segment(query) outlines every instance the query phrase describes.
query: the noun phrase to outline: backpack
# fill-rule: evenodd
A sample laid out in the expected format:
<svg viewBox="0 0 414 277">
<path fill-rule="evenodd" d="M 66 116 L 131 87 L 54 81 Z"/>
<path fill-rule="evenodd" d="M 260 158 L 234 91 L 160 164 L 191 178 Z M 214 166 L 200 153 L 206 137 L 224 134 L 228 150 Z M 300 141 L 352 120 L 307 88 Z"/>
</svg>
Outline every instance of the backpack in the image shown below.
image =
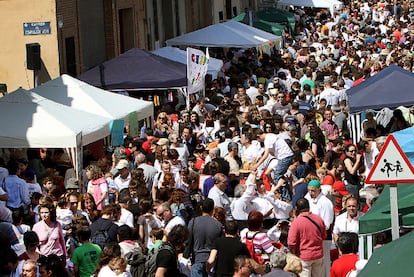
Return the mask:
<svg viewBox="0 0 414 277">
<path fill-rule="evenodd" d="M 250 254 L 250 255 L 256 262 L 260 264 L 264 264 L 264 260 L 261 253 L 256 253 L 255 250 L 253 241 L 255 237 L 259 232 L 257 232 L 252 236 L 254 237 L 249 238 L 247 233 L 246 232 L 245 244 Z"/>
<path fill-rule="evenodd" d="M 145 275 L 145 265 L 146 257 L 141 251 L 137 251 L 135 252 L 130 252 L 125 255 L 125 258 L 127 262 L 130 267 L 130 272 L 132 277 L 144 277 Z"/>
<path fill-rule="evenodd" d="M 157 268 L 156 261 L 157 256 L 160 250 L 165 249 L 169 251 L 174 255 L 176 255 L 175 249 L 169 244 L 167 243 L 163 243 L 160 247 L 151 249 L 147 254 L 144 269 L 145 276 L 152 277 L 154 277 Z"/>
<path fill-rule="evenodd" d="M 98 245 L 103 249 L 106 244 L 111 241 L 111 240 L 109 236 L 108 231 L 111 227 L 112 226 L 112 222 L 109 222 L 108 226 L 106 226 L 106 228 L 96 231 L 94 235 L 92 236 L 91 237 L 91 242 Z"/>
</svg>

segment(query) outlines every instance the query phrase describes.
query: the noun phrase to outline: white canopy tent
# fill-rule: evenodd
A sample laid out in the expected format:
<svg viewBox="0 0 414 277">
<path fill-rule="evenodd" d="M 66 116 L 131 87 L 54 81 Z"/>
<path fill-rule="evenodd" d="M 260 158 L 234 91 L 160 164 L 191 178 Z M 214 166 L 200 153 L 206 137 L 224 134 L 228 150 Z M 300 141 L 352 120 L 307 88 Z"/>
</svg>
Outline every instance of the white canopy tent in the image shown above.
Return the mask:
<svg viewBox="0 0 414 277">
<path fill-rule="evenodd" d="M 336 10 L 341 8 L 343 4 L 341 1 L 335 0 L 279 0 L 276 5 L 280 8 L 286 9 L 290 6 L 303 7 L 327 8 L 330 10 L 331 15 L 333 15 Z"/>
<path fill-rule="evenodd" d="M 56 148 L 60 148 L 75 147 L 81 145 L 86 145 L 109 135 L 109 128 L 110 118 L 74 109 L 67 106 L 56 103 L 41 96 L 33 92 L 21 88 L 0 98 L 0 108 L 1 112 L 0 121 L 0 147 L 5 148 L 41 148 L 45 147 Z"/>
<path fill-rule="evenodd" d="M 83 111 L 74 109 L 47 99 L 33 92 L 21 88 L 0 98 L 0 148 L 67 148 L 72 157 L 76 171 L 80 173 L 80 168 L 82 151 L 82 147 L 110 135 L 109 125 L 112 119 Z"/>
<path fill-rule="evenodd" d="M 167 47 L 160 48 L 151 52 L 154 54 L 171 60 L 184 64 L 187 64 L 187 52 L 178 48 L 174 47 L 171 47 L 167 46 Z M 213 79 L 216 79 L 218 74 L 222 69 L 223 65 L 223 61 L 219 59 L 214 58 L 210 58 L 209 61 L 208 67 L 207 74 L 211 74 L 213 77 Z"/>
<path fill-rule="evenodd" d="M 198 30 L 170 39 L 166 41 L 168 46 L 176 45 L 177 46 L 193 46 L 216 47 L 221 47 L 250 48 L 256 47 L 266 52 L 268 52 L 273 45 L 280 48 L 282 40 L 281 37 L 272 34 L 236 21 L 226 21 L 228 22 L 214 24 Z"/>
<path fill-rule="evenodd" d="M 151 121 L 150 118 L 153 118 L 153 103 L 148 101 L 141 100 L 123 95 L 111 92 L 98 88 L 65 74 L 62 75 L 62 76 L 47 82 L 33 89 L 34 92 L 50 100 L 76 109 L 104 116 L 113 119 L 122 119 L 129 115 L 132 112 L 137 112 L 138 120 L 149 119 L 149 125 Z"/>
</svg>

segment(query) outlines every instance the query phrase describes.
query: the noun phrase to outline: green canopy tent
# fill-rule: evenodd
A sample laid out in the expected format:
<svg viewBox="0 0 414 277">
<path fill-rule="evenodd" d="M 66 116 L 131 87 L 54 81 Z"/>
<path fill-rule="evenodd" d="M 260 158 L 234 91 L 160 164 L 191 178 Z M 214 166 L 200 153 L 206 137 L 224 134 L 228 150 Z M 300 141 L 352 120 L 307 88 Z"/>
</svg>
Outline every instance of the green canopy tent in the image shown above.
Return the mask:
<svg viewBox="0 0 414 277">
<path fill-rule="evenodd" d="M 267 32 L 272 33 L 275 35 L 284 37 L 285 35 L 285 26 L 281 24 L 266 21 L 262 20 L 254 20 L 253 23 L 253 27 L 260 29 Z M 231 19 L 235 21 L 243 23 L 248 24 L 248 17 L 246 13 L 242 13 Z"/>
<path fill-rule="evenodd" d="M 386 185 L 382 193 L 368 212 L 359 219 L 359 234 L 374 234 L 391 228 L 390 203 L 389 186 Z M 400 226 L 403 227 L 414 227 L 414 184 L 397 184 L 398 198 L 398 206 Z"/>
<path fill-rule="evenodd" d="M 284 36 L 286 27 L 290 35 L 294 35 L 295 24 L 295 20 L 294 15 L 286 11 L 273 8 L 269 8 L 264 10 L 258 11 L 253 18 L 253 27 L 272 33 L 279 36 Z M 234 21 L 241 22 L 249 25 L 249 19 L 247 14 L 243 12 L 231 19 Z"/>
<path fill-rule="evenodd" d="M 270 22 L 263 20 L 257 20 L 253 22 L 253 27 L 272 33 L 278 36 L 280 36 L 284 37 L 285 35 L 285 26 L 281 24 Z"/>
<path fill-rule="evenodd" d="M 364 268 L 358 275 L 358 277 L 387 277 L 391 276 L 406 277 L 413 276 L 412 259 L 412 255 L 414 247 L 414 232 L 411 232 L 403 236 L 398 239 L 386 244 L 385 245 L 374 250 L 373 254 Z"/>
<path fill-rule="evenodd" d="M 295 18 L 293 14 L 287 11 L 275 8 L 267 8 L 256 12 L 256 17 L 261 20 L 274 23 L 285 24 L 288 26 L 289 32 L 291 36 L 294 36 L 295 28 Z"/>
<path fill-rule="evenodd" d="M 245 20 L 246 14 L 247 13 L 243 12 L 238 15 L 232 18 L 231 20 L 239 22 L 246 23 Z"/>
</svg>

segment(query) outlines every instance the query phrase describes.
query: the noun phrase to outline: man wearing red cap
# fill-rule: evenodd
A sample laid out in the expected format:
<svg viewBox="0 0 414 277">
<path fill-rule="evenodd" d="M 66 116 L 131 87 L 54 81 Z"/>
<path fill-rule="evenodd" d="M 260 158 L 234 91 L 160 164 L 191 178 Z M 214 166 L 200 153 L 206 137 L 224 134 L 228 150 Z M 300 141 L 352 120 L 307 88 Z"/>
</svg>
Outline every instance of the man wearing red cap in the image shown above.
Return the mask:
<svg viewBox="0 0 414 277">
<path fill-rule="evenodd" d="M 334 211 L 335 215 L 339 215 L 342 211 L 343 210 L 342 201 L 343 197 L 349 195 L 349 193 L 346 189 L 345 183 L 341 180 L 338 180 L 334 182 L 332 186 L 331 193 L 332 196 L 335 197 L 335 202 Z"/>
</svg>

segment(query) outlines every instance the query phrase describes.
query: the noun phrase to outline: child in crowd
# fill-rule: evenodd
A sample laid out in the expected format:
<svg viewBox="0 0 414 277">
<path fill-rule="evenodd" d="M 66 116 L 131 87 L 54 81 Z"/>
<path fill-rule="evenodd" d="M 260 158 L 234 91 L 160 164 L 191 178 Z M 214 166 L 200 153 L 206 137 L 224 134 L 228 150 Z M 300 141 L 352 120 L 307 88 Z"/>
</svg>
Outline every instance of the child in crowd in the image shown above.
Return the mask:
<svg viewBox="0 0 414 277">
<path fill-rule="evenodd" d="M 43 191 L 43 195 L 50 195 L 51 191 L 56 187 L 53 182 L 52 178 L 48 177 L 44 177 L 42 181 Z"/>
<path fill-rule="evenodd" d="M 63 234 L 65 237 L 67 233 L 71 228 L 72 221 L 73 215 L 72 211 L 70 209 L 70 204 L 68 203 L 66 195 L 62 195 L 58 201 L 58 205 L 59 209 L 56 209 L 56 219 L 61 225 L 63 230 Z"/>
<path fill-rule="evenodd" d="M 149 251 L 153 251 L 153 249 L 157 249 L 162 244 L 162 240 L 164 235 L 164 232 L 162 228 L 153 228 L 150 232 L 150 238 L 153 244 L 151 248 L 149 248 Z"/>
<path fill-rule="evenodd" d="M 111 172 L 107 172 L 106 174 L 105 172 L 105 178 L 107 182 L 108 186 L 108 197 L 109 203 L 115 203 L 117 198 L 117 189 L 113 178 L 113 174 Z"/>
<path fill-rule="evenodd" d="M 127 265 L 127 263 L 125 259 L 120 257 L 113 257 L 109 263 L 109 267 L 110 267 L 113 273 L 115 273 L 116 276 L 123 277 L 130 277 L 131 275 L 130 273 L 126 271 Z"/>
<path fill-rule="evenodd" d="M 39 203 L 40 199 L 42 196 L 42 194 L 35 192 L 34 192 L 31 197 L 31 201 L 29 215 L 31 216 L 31 220 L 32 224 L 33 225 L 38 222 L 40 217 L 39 214 Z"/>
</svg>

